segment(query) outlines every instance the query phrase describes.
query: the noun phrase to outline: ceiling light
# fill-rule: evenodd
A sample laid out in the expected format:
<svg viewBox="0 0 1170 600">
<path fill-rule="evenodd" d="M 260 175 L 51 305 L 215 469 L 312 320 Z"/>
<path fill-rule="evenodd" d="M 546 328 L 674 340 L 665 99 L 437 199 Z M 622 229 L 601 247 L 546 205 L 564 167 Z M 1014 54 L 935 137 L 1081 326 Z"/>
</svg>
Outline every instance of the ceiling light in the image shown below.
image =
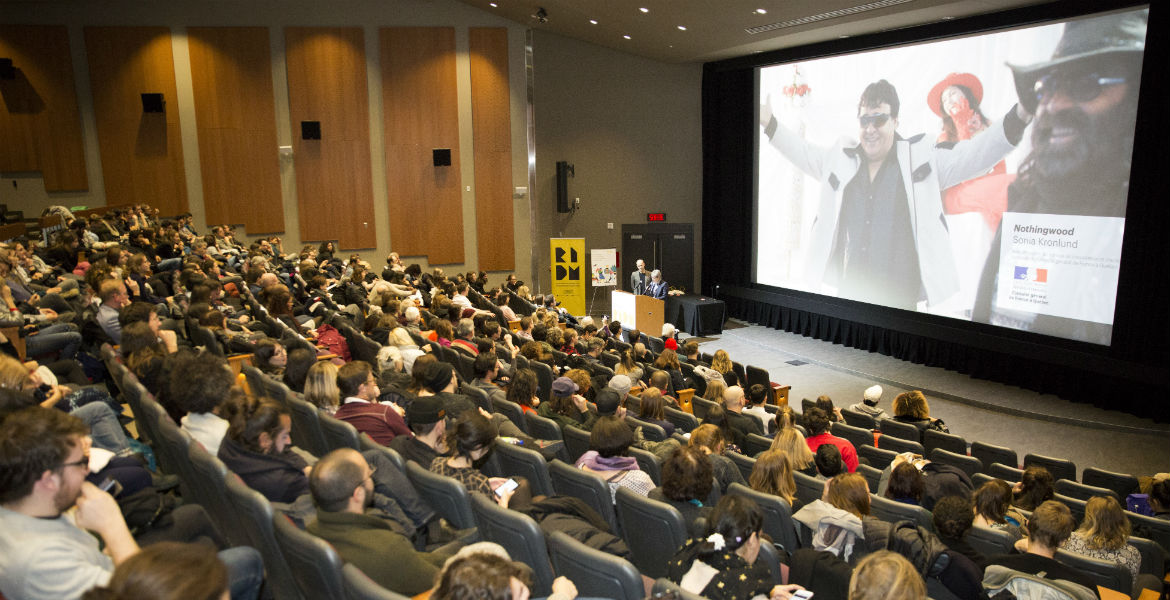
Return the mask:
<svg viewBox="0 0 1170 600">
<path fill-rule="evenodd" d="M 490 1 L 489 6 L 493 8 L 497 8 L 498 6 L 499 5 L 495 2 L 491 2 Z"/>
<path fill-rule="evenodd" d="M 682 31 L 686 31 L 687 29 L 686 27 L 682 25 L 678 25 L 677 28 L 678 30 Z"/>
<path fill-rule="evenodd" d="M 644 7 L 639 8 L 639 10 L 643 13 L 648 13 L 650 12 L 648 8 Z"/>
<path fill-rule="evenodd" d="M 755 14 L 763 15 L 767 13 L 767 10 L 763 8 L 759 8 L 755 10 Z"/>
<path fill-rule="evenodd" d="M 594 19 L 590 19 L 589 22 L 593 25 L 597 25 L 598 23 L 598 21 Z"/>
<path fill-rule="evenodd" d="M 631 39 L 631 36 L 627 34 L 622 36 L 624 39 L 629 40 Z"/>
</svg>

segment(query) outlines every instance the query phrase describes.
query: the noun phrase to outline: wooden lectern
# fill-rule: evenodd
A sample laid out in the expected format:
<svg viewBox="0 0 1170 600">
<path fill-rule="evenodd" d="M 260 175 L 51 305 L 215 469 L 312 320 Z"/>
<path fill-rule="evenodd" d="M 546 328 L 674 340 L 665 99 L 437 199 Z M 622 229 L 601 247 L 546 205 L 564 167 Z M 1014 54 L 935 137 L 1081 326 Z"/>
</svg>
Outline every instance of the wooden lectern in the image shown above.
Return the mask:
<svg viewBox="0 0 1170 600">
<path fill-rule="evenodd" d="M 615 290 L 611 292 L 611 303 L 612 319 L 620 321 L 625 329 L 637 329 L 651 337 L 660 337 L 664 322 L 665 302 L 649 296 L 631 294 L 625 291 Z"/>
</svg>

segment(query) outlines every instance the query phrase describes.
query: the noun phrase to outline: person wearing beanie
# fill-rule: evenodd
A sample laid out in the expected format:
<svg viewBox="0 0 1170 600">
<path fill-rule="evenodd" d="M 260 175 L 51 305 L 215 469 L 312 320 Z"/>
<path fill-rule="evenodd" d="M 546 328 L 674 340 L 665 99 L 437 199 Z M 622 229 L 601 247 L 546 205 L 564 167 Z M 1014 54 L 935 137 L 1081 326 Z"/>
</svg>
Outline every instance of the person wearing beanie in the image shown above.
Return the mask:
<svg viewBox="0 0 1170 600">
<path fill-rule="evenodd" d="M 867 415 L 871 417 L 876 421 L 891 418 L 888 414 L 877 406 L 882 396 L 883 390 L 880 385 L 873 385 L 866 389 L 863 394 L 863 401 L 850 406 L 849 410 Z"/>
<path fill-rule="evenodd" d="M 611 378 L 608 384 L 608 388 L 613 390 L 619 394 L 619 400 L 624 401 L 633 385 L 632 381 L 627 375 L 619 374 Z"/>
<path fill-rule="evenodd" d="M 439 361 L 428 365 L 424 374 L 422 388 L 419 392 L 418 396 L 436 396 L 443 402 L 447 415 L 452 418 L 456 418 L 466 412 L 476 410 L 477 406 L 472 399 L 465 395 L 456 393 L 458 386 L 458 380 L 451 364 Z"/>
<path fill-rule="evenodd" d="M 436 457 L 448 454 L 446 439 L 446 411 L 442 400 L 435 396 L 421 396 L 410 403 L 406 410 L 406 421 L 414 436 L 397 436 L 388 447 L 397 451 L 404 459 L 414 461 L 427 470 Z"/>
</svg>

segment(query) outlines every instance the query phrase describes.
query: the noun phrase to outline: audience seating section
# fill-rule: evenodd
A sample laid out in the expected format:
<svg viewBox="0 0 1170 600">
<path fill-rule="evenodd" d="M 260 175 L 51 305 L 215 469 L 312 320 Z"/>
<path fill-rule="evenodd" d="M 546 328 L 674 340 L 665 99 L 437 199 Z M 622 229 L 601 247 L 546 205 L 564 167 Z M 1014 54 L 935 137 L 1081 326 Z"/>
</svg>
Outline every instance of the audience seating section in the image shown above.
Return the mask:
<svg viewBox="0 0 1170 600">
<path fill-rule="evenodd" d="M 610 598 L 614 600 L 643 600 L 645 593 L 642 577 L 638 570 L 630 562 L 602 551 L 591 548 L 560 531 L 549 534 L 547 541 L 550 556 L 556 573 L 569 579 L 574 583 L 580 597 Z"/>
<path fill-rule="evenodd" d="M 928 456 L 931 461 L 956 467 L 964 472 L 970 477 L 983 470 L 983 466 L 979 459 L 969 456 L 949 451 L 943 448 L 935 448 L 930 452 Z"/>
<path fill-rule="evenodd" d="M 620 531 L 611 494 L 607 483 L 600 478 L 588 472 L 576 468 L 557 459 L 549 462 L 549 472 L 555 491 L 559 494 L 578 498 L 596 511 L 609 525 L 613 532 Z"/>
<path fill-rule="evenodd" d="M 976 441 L 971 442 L 970 454 L 981 461 L 985 469 L 990 468 L 991 465 L 997 463 L 1013 468 L 1018 468 L 1019 462 L 1016 452 L 1009 448 Z"/>
<path fill-rule="evenodd" d="M 406 473 L 424 502 L 428 503 L 436 512 L 458 529 L 470 529 L 477 525 L 471 508 L 470 495 L 466 488 L 456 480 L 425 470 L 412 460 L 406 463 Z"/>
<path fill-rule="evenodd" d="M 890 436 L 904 440 L 912 441 L 916 443 L 920 443 L 922 436 L 921 431 L 914 425 L 897 421 L 893 419 L 885 419 L 880 422 L 879 426 L 883 438 Z M 882 440 L 879 438 L 879 448 Z"/>
<path fill-rule="evenodd" d="M 956 454 L 962 455 L 966 455 L 968 451 L 968 443 L 963 437 L 956 435 L 928 429 L 923 434 L 922 443 L 927 453 L 937 448 L 943 449 Z"/>
<path fill-rule="evenodd" d="M 878 427 L 876 420 L 872 417 L 863 413 L 851 410 L 846 408 L 842 408 L 841 412 L 845 422 L 849 425 L 855 427 L 872 431 Z"/>
<path fill-rule="evenodd" d="M 1076 473 L 1076 465 L 1071 461 L 1063 459 L 1034 454 L 1027 454 L 1024 458 L 1023 465 L 1025 469 L 1031 466 L 1039 466 L 1043 467 L 1049 471 L 1055 479 L 1066 479 L 1074 482 L 1078 480 Z"/>
<path fill-rule="evenodd" d="M 250 545 L 261 553 L 267 575 L 267 585 L 275 598 L 300 599 L 301 595 L 280 545 L 275 538 L 274 525 L 274 511 L 271 503 L 258 492 L 249 487 L 236 475 L 227 476 L 225 487 L 225 496 L 228 503 L 239 516 Z"/>
<path fill-rule="evenodd" d="M 342 561 L 334 548 L 326 542 L 300 529 L 287 517 L 281 513 L 273 516 L 275 538 L 279 544 L 292 573 L 293 578 L 305 598 L 344 598 L 344 586 L 341 573 Z"/>
<path fill-rule="evenodd" d="M 330 451 L 342 448 L 350 448 L 356 450 L 360 448 L 357 431 L 353 425 L 338 419 L 323 411 L 319 411 L 318 415 L 320 424 L 327 450 Z"/>
<path fill-rule="evenodd" d="M 760 492 L 738 483 L 733 483 L 728 487 L 727 494 L 741 496 L 755 501 L 761 508 L 764 516 L 763 531 L 769 535 L 775 543 L 790 553 L 799 548 L 799 544 L 792 519 L 792 513 L 791 506 L 784 500 L 774 495 Z"/>
<path fill-rule="evenodd" d="M 669 504 L 654 500 L 623 487 L 619 487 L 615 496 L 617 517 L 626 542 L 631 552 L 631 560 L 642 574 L 652 578 L 666 576 L 667 563 L 674 553 L 687 540 L 687 525 L 679 511 Z"/>
<path fill-rule="evenodd" d="M 512 560 L 528 565 L 533 570 L 533 583 L 529 590 L 534 597 L 544 597 L 550 595 L 552 582 L 555 577 L 552 571 L 544 535 L 536 521 L 526 514 L 501 507 L 496 502 L 476 493 L 472 499 L 472 506 L 478 525 L 478 531 L 482 540 L 499 544 L 505 548 Z"/>
<path fill-rule="evenodd" d="M 1132 475 L 1112 472 L 1087 466 L 1083 471 L 1081 482 L 1086 485 L 1099 487 L 1108 489 L 1114 492 L 1119 498 L 1123 499 L 1130 494 L 1138 491 L 1139 487 L 1138 479 Z"/>
</svg>

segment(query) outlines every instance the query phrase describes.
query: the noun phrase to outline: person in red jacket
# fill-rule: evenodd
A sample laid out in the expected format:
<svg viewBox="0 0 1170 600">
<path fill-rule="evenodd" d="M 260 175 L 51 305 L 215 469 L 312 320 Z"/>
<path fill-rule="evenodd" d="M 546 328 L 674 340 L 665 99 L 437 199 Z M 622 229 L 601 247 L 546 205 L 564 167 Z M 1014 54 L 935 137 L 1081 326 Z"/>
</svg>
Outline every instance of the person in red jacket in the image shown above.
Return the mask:
<svg viewBox="0 0 1170 600">
<path fill-rule="evenodd" d="M 820 446 L 827 443 L 836 446 L 840 451 L 849 472 L 856 471 L 858 464 L 858 458 L 856 450 L 851 442 L 833 435 L 829 432 L 831 423 L 826 413 L 819 408 L 812 407 L 804 412 L 804 425 L 810 435 L 806 440 L 810 450 L 815 453 Z"/>
<path fill-rule="evenodd" d="M 374 441 L 387 446 L 398 435 L 412 436 L 398 407 L 391 404 L 383 404 L 378 402 L 380 391 L 371 366 L 363 361 L 352 361 L 339 369 L 337 382 L 340 393 L 346 397 L 334 416 L 353 425 L 360 433 L 367 433 Z"/>
</svg>

